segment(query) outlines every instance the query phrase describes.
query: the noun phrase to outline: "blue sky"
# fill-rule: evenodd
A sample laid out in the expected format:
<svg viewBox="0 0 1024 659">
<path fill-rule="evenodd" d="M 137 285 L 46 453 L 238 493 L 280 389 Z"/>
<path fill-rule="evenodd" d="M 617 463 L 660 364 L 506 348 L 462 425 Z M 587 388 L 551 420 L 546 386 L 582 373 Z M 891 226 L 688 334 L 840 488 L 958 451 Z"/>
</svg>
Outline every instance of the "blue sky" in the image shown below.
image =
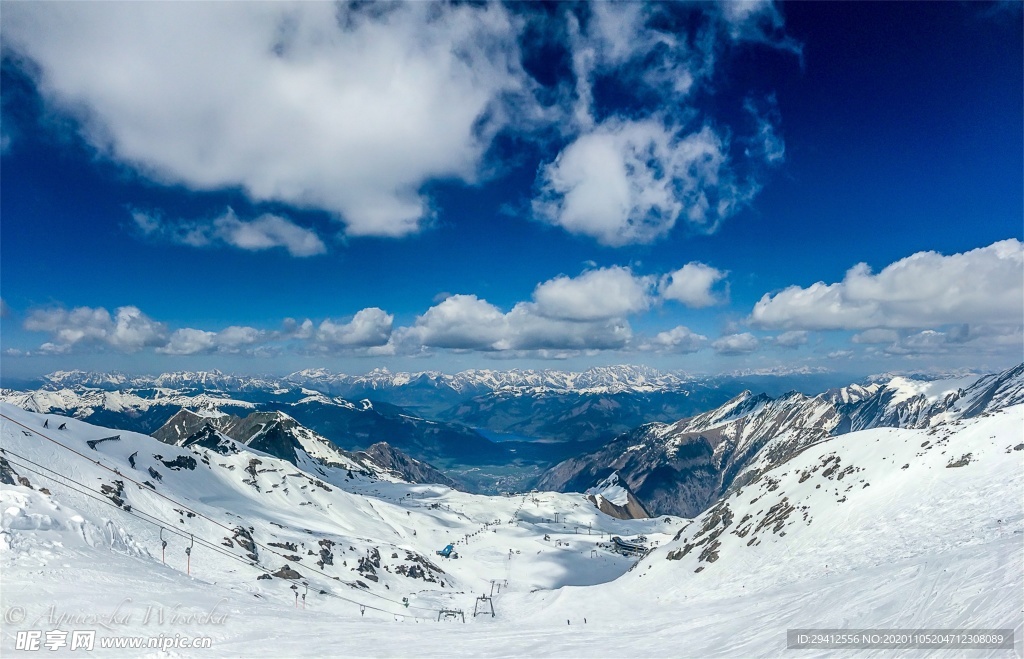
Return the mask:
<svg viewBox="0 0 1024 659">
<path fill-rule="evenodd" d="M 357 373 L 372 369 L 567 368 L 629 362 L 702 373 L 810 367 L 851 373 L 1000 368 L 1024 359 L 1022 20 L 1016 3 L 495 4 L 474 6 L 427 3 L 345 6 L 322 3 L 5 3 L 3 27 L 0 285 L 3 375 L 14 378 L 73 368 L 143 372 L 215 368 L 244 373 L 284 373 L 310 366 Z"/>
</svg>

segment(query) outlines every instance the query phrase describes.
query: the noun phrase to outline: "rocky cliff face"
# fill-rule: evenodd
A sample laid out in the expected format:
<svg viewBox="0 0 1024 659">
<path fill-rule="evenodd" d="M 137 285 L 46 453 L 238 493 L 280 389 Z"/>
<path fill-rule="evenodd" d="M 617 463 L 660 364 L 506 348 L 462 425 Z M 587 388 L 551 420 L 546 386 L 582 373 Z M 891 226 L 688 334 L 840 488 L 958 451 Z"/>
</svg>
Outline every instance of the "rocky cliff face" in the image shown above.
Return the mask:
<svg viewBox="0 0 1024 659">
<path fill-rule="evenodd" d="M 620 519 L 641 519 L 651 517 L 636 498 L 630 489 L 620 480 L 617 472 L 613 472 L 610 476 L 605 479 L 594 488 L 589 489 L 586 493 L 589 500 L 601 511 L 613 517 Z"/>
<path fill-rule="evenodd" d="M 647 511 L 692 516 L 701 512 L 727 489 L 756 454 L 772 440 L 782 437 L 784 442 L 772 448 L 776 460 L 782 460 L 798 448 L 826 437 L 840 420 L 834 409 L 823 401 L 793 393 L 775 400 L 745 392 L 720 408 L 671 424 L 648 424 L 620 436 L 595 453 L 567 460 L 548 471 L 537 484 L 540 489 L 583 490 L 616 471 Z"/>
<path fill-rule="evenodd" d="M 540 478 L 537 488 L 564 491 L 584 491 L 614 472 L 651 514 L 676 514 L 689 517 L 699 514 L 731 488 L 741 487 L 821 441 L 856 430 L 881 427 L 926 428 L 949 421 L 981 416 L 1024 401 L 1024 363 L 1001 373 L 967 380 L 926 381 L 892 378 L 887 384 L 853 385 L 812 397 L 793 392 L 777 398 L 744 392 L 720 407 L 672 424 L 651 423 L 622 434 L 600 449 L 559 463 Z"/>
<path fill-rule="evenodd" d="M 365 455 L 368 459 L 382 468 L 389 471 L 404 481 L 412 483 L 429 483 L 440 484 L 457 489 L 461 489 L 457 483 L 429 464 L 412 458 L 384 442 L 378 442 L 359 454 Z"/>
</svg>

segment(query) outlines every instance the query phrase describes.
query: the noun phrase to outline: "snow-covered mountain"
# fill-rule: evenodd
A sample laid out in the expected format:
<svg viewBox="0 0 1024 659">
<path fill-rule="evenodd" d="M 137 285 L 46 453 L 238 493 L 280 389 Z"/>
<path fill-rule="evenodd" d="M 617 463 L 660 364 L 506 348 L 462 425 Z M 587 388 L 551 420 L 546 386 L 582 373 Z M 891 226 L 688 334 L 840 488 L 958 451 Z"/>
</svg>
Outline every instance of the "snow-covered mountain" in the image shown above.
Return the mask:
<svg viewBox="0 0 1024 659">
<path fill-rule="evenodd" d="M 227 374 L 215 369 L 211 371 L 177 371 L 156 375 L 130 376 L 119 373 L 92 372 L 77 370 L 52 372 L 42 378 L 44 386 L 51 388 L 65 388 L 84 387 L 111 390 L 129 388 L 141 389 L 154 388 L 202 391 L 238 392 L 280 389 L 282 381 L 278 378 L 259 376 L 240 376 Z"/>
<path fill-rule="evenodd" d="M 51 631 L 47 615 L 94 616 L 121 609 L 116 622 L 97 627 L 97 642 L 117 636 L 206 636 L 213 643 L 203 656 L 448 656 L 580 656 L 595 652 L 612 656 L 774 656 L 786 654 L 786 628 L 1011 629 L 1017 656 L 1024 652 L 1024 509 L 1024 405 L 1010 405 L 1012 381 L 968 388 L 950 407 L 959 417 L 934 415 L 927 428 L 877 428 L 826 437 L 773 466 L 772 440 L 758 452 L 759 472 L 694 519 L 617 520 L 602 513 L 581 494 L 534 493 L 516 497 L 482 497 L 434 486 L 393 483 L 328 468 L 324 477 L 225 437 L 226 446 L 170 446 L 149 437 L 0 405 L 1 604 L 7 614 L 0 650 L 14 655 L 17 631 Z M 733 423 L 772 406 L 752 395 L 704 423 Z M 610 535 L 653 546 L 640 561 L 610 552 Z M 452 542 L 459 559 L 443 559 L 434 552 Z M 613 500 L 621 494 L 610 479 L 599 494 Z M 891 656 L 892 650 L 845 652 L 851 656 Z M 988 650 L 977 656 L 1006 656 L 1007 650 Z"/>
<path fill-rule="evenodd" d="M 598 509 L 607 514 L 620 519 L 638 519 L 645 518 L 650 516 L 633 494 L 629 488 L 619 477 L 617 472 L 613 472 L 594 487 L 589 489 L 585 493 Z"/>
<path fill-rule="evenodd" d="M 452 375 L 434 371 L 414 373 L 393 373 L 383 368 L 358 376 L 331 373 L 323 369 L 315 369 L 296 372 L 286 377 L 288 381 L 312 387 L 325 384 L 331 389 L 358 388 L 368 391 L 376 391 L 403 387 L 428 385 L 439 389 L 446 388 L 453 391 L 475 393 L 517 390 L 589 393 L 604 393 L 620 391 L 658 391 L 676 388 L 694 379 L 678 373 L 664 373 L 648 367 L 628 365 L 595 367 L 582 372 L 551 370 L 514 369 L 505 371 L 485 369 L 470 369 Z"/>
<path fill-rule="evenodd" d="M 645 534 L 667 541 L 671 525 L 661 520 L 618 520 L 598 512 L 579 495 L 546 494 L 529 497 L 479 497 L 440 486 L 393 482 L 321 460 L 297 465 L 255 448 L 266 436 L 267 418 L 240 425 L 256 430 L 248 444 L 231 439 L 208 424 L 177 447 L 137 433 L 118 431 L 59 416 L 37 414 L 0 403 L 0 502 L 3 515 L 0 536 L 0 568 L 4 574 L 3 603 L 32 609 L 57 596 L 61 608 L 85 606 L 82 593 L 96 606 L 115 590 L 134 606 L 176 607 L 195 616 L 195 601 L 219 601 L 223 614 L 243 625 L 253 614 L 262 621 L 253 625 L 281 637 L 281 628 L 266 622 L 300 606 L 322 620 L 436 622 L 441 611 L 460 609 L 471 622 L 474 600 L 491 579 L 521 592 L 607 580 L 625 572 L 632 561 L 604 549 L 595 560 L 590 547 L 599 536 Z M 299 652 L 286 641 L 231 649 L 229 641 L 239 628 L 215 626 L 172 630 L 217 636 L 221 654 L 319 654 L 340 644 L 323 640 Z M 435 554 L 449 543 L 456 547 L 457 561 Z M 14 645 L 14 634 L 4 634 L 0 643 L 5 655 Z M 567 560 L 591 570 L 563 570 Z M 307 643 L 306 619 L 296 626 Z M 328 654 L 364 652 L 348 647 Z M 131 630 L 130 623 L 102 633 Z M 580 526 L 595 535 L 578 535 Z"/>
<path fill-rule="evenodd" d="M 283 412 L 254 412 L 244 418 L 222 413 L 194 412 L 183 408 L 151 436 L 165 443 L 187 447 L 198 443 L 211 449 L 224 443 L 224 438 L 285 460 L 311 473 L 327 477 L 323 467 L 337 468 L 371 477 L 422 483 L 434 483 L 455 488 L 455 483 L 430 465 L 416 460 L 383 443 L 375 444 L 366 452 L 351 452 L 342 450 L 326 438 L 303 426 Z"/>
<path fill-rule="evenodd" d="M 123 429 L 147 433 L 158 428 L 179 409 L 237 412 L 246 412 L 255 409 L 255 404 L 221 394 L 211 393 L 186 394 L 174 390 L 161 388 L 145 390 L 108 390 L 76 384 L 75 388 L 43 389 L 31 391 L 16 391 L 8 389 L 0 389 L 0 400 L 33 412 L 61 414 Z"/>
<path fill-rule="evenodd" d="M 435 371 L 415 372 L 392 372 L 385 368 L 377 368 L 363 375 L 338 374 L 322 368 L 302 370 L 283 377 L 230 375 L 217 370 L 171 372 L 157 375 L 130 376 L 119 373 L 102 373 L 77 370 L 53 372 L 43 377 L 43 384 L 51 388 L 69 388 L 80 386 L 105 389 L 140 388 L 159 388 L 217 390 L 231 392 L 278 389 L 299 385 L 338 395 L 346 395 L 411 387 L 429 387 L 473 394 L 491 391 L 536 390 L 587 393 L 603 393 L 619 391 L 656 391 L 676 388 L 694 379 L 682 373 L 664 373 L 648 367 L 631 365 L 618 365 L 592 368 L 581 372 L 553 370 L 514 369 L 510 370 L 472 369 L 453 374 Z"/>
<path fill-rule="evenodd" d="M 959 546 L 982 548 L 991 542 L 1021 549 L 1024 514 L 1019 497 L 1024 487 L 1024 406 L 1018 405 L 982 415 L 944 421 L 926 429 L 876 428 L 829 438 L 760 473 L 756 478 L 730 492 L 684 526 L 671 541 L 648 559 L 653 571 L 687 573 L 691 586 L 712 590 L 740 588 L 753 592 L 777 583 L 781 573 L 795 563 L 811 569 L 803 578 L 821 579 L 901 561 Z M 1018 569 L 1012 561 L 1000 567 Z"/>
<path fill-rule="evenodd" d="M 971 418 L 1024 402 L 1024 364 L 990 376 L 923 382 L 897 377 L 884 384 L 857 385 L 811 397 L 794 392 L 778 398 L 744 392 L 721 407 L 671 424 L 649 423 L 623 434 L 596 451 L 563 461 L 544 474 L 537 484 L 540 488 L 567 491 L 585 490 L 615 470 L 648 511 L 693 516 L 703 511 L 731 487 L 739 487 L 825 438 L 858 430 L 881 427 L 924 428 L 959 419 Z"/>
<path fill-rule="evenodd" d="M 465 426 L 422 419 L 394 406 L 365 400 L 354 402 L 307 389 L 261 391 L 256 397 L 244 392 L 229 394 L 218 391 L 183 393 L 179 390 L 167 388 L 107 390 L 77 385 L 72 389 L 22 391 L 0 390 L 0 400 L 33 412 L 61 414 L 116 428 L 149 434 L 156 432 L 181 409 L 212 418 L 225 413 L 243 417 L 257 410 L 284 412 L 339 446 L 351 449 L 365 449 L 378 442 L 385 441 L 418 460 L 455 459 L 473 463 L 480 460 L 503 461 L 508 460 L 508 452 Z M 184 424 L 194 432 L 199 426 Z"/>
</svg>

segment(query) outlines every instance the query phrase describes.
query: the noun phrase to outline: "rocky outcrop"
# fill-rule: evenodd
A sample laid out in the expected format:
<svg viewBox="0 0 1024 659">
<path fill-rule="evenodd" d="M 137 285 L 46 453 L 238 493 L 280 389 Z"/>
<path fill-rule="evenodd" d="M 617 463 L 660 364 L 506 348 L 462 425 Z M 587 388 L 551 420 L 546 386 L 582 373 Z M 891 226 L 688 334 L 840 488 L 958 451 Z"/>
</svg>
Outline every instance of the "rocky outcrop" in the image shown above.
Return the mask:
<svg viewBox="0 0 1024 659">
<path fill-rule="evenodd" d="M 595 487 L 587 491 L 587 498 L 600 510 L 606 514 L 619 519 L 641 519 L 651 517 L 629 488 L 620 480 L 617 472 L 613 472 L 609 477 L 605 479 Z"/>
<path fill-rule="evenodd" d="M 406 482 L 439 484 L 461 490 L 457 483 L 429 464 L 415 459 L 396 449 L 385 442 L 377 442 L 361 453 L 373 462 Z"/>
</svg>

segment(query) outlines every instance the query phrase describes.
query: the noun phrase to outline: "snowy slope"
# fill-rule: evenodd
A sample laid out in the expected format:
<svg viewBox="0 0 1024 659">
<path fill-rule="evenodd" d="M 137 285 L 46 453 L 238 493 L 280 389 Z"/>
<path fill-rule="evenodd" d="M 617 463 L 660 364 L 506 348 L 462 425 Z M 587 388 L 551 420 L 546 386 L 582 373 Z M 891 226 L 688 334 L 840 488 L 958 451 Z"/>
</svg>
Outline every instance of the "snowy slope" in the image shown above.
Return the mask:
<svg viewBox="0 0 1024 659">
<path fill-rule="evenodd" d="M 197 543 L 188 577 L 181 536 L 171 534 L 164 566 L 156 526 L 22 468 L 32 487 L 3 485 L 0 606 L 22 608 L 26 619 L 3 627 L 0 649 L 12 654 L 15 630 L 46 627 L 50 608 L 71 615 L 113 611 L 119 606 L 132 616 L 103 633 L 210 635 L 213 649 L 175 656 L 777 656 L 785 654 L 785 629 L 800 627 L 1008 627 L 1016 630 L 1020 657 L 1024 595 L 1024 511 L 1024 407 L 1018 406 L 926 429 L 874 429 L 825 439 L 771 469 L 695 519 L 615 520 L 600 513 L 579 495 L 540 493 L 511 497 L 480 497 L 434 487 L 352 480 L 325 489 L 292 465 L 233 443 L 237 453 L 179 449 L 133 433 L 88 447 L 110 431 L 72 420 L 64 433 L 41 429 L 42 417 L 3 404 L 0 440 L 13 468 L 22 456 L 98 489 L 124 476 L 123 504 L 164 519 L 166 528 L 193 534 L 242 559 L 251 549 L 239 527 L 251 534 L 258 559 L 238 561 Z M 630 571 L 633 561 L 607 552 L 599 532 L 629 537 L 644 534 L 655 548 Z M 285 562 L 311 584 L 304 608 L 297 608 L 291 582 L 281 578 L 257 579 L 264 569 L 277 571 Z M 495 616 L 471 616 L 479 595 L 491 592 L 491 579 L 502 585 L 494 593 Z M 180 624 L 159 624 L 144 617 L 152 608 L 198 617 Z M 424 571 L 438 581 L 397 574 L 424 563 L 407 557 L 406 550 L 445 571 Z M 132 485 L 126 478 L 147 478 L 150 466 L 163 476 L 154 489 Z M 467 621 L 436 621 L 440 608 L 460 608 Z M 461 558 L 445 561 L 432 552 L 453 540 Z M 322 540 L 331 540 L 332 563 L 320 567 Z M 43 433 L 88 457 L 81 458 L 44 440 Z M 892 651 L 844 652 L 844 656 L 894 656 Z M 1002 657 L 1009 653 L 990 650 L 967 655 Z M 195 469 L 167 467 L 196 459 Z M 223 616 L 202 622 L 212 609 Z"/>
<path fill-rule="evenodd" d="M 494 579 L 515 581 L 515 589 L 529 590 L 610 580 L 626 571 L 632 561 L 601 549 L 601 558 L 590 558 L 602 532 L 628 535 L 640 532 L 667 539 L 670 525 L 662 521 L 620 521 L 597 512 L 579 495 L 546 494 L 533 497 L 477 497 L 437 486 L 382 482 L 319 466 L 327 475 L 323 478 L 221 435 L 216 444 L 176 447 L 139 434 L 115 431 L 60 417 L 45 417 L 2 404 L 0 431 L 4 461 L 2 566 L 4 602 L 72 601 L 82 582 L 77 576 L 72 591 L 64 583 L 70 565 L 77 571 L 125 570 L 133 583 L 170 580 L 176 588 L 184 583 L 212 589 L 233 602 L 251 602 L 253 596 L 286 610 L 295 606 L 292 578 L 309 585 L 308 605 L 331 616 L 361 619 L 360 603 L 375 615 L 434 618 L 442 607 L 472 608 L 476 593 Z M 433 553 L 451 541 L 458 547 L 459 560 L 444 560 Z M 180 574 L 188 566 L 183 550 L 194 539 L 190 581 Z M 92 584 L 95 593 L 127 579 L 106 574 L 107 584 Z M 161 526 L 168 543 L 165 568 L 160 547 Z M 146 586 L 139 585 L 138 599 L 151 602 Z M 2 647 L 9 649 L 12 637 L 5 633 Z M 65 431 L 54 430 L 58 421 L 68 423 Z"/>
<path fill-rule="evenodd" d="M 671 541 L 655 549 L 632 572 L 602 588 L 602 606 L 587 605 L 597 593 L 571 591 L 545 595 L 536 616 L 562 617 L 586 612 L 591 620 L 608 626 L 642 608 L 655 630 L 669 630 L 670 619 L 689 632 L 685 654 L 739 656 L 784 654 L 786 628 L 1015 628 L 1019 657 L 1024 614 L 1024 406 L 1019 405 L 979 418 L 956 421 L 930 429 L 874 429 L 828 438 L 730 494 L 684 526 Z M 894 652 L 875 651 L 876 656 L 893 656 Z"/>
</svg>

